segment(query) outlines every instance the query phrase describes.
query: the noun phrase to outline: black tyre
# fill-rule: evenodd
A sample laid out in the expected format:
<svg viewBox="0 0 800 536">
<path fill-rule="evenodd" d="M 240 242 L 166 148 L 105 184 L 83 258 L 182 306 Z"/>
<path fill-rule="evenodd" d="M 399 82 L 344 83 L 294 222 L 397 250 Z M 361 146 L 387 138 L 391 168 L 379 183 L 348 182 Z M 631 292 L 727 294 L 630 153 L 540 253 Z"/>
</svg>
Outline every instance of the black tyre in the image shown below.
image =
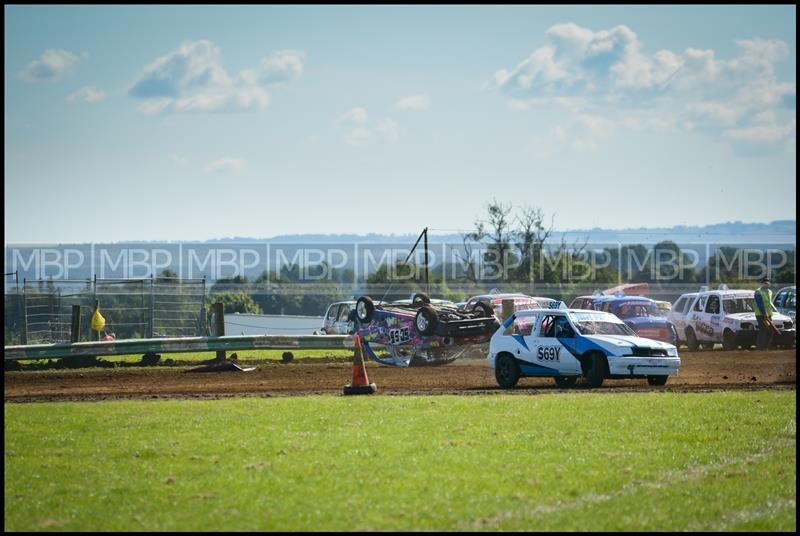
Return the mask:
<svg viewBox="0 0 800 536">
<path fill-rule="evenodd" d="M 495 377 L 498 385 L 502 388 L 506 389 L 514 387 L 518 383 L 520 376 L 520 371 L 519 366 L 514 358 L 509 354 L 501 354 L 496 358 L 495 367 Z"/>
<path fill-rule="evenodd" d="M 568 388 L 572 387 L 576 384 L 577 380 L 577 376 L 555 376 L 554 379 L 557 386 L 563 388 Z"/>
<path fill-rule="evenodd" d="M 415 322 L 415 327 L 417 332 L 422 335 L 432 335 L 434 332 L 438 323 L 438 318 L 435 310 L 429 305 L 422 305 L 416 313 Z"/>
<path fill-rule="evenodd" d="M 672 334 L 672 344 L 676 346 L 677 349 L 678 347 L 680 342 L 677 330 L 672 324 L 669 324 L 669 328 Z"/>
<path fill-rule="evenodd" d="M 699 350 L 699 344 L 693 329 L 690 327 L 686 327 L 686 343 L 687 347 L 690 351 L 695 352 Z"/>
<path fill-rule="evenodd" d="M 728 351 L 735 350 L 737 347 L 736 341 L 736 337 L 733 331 L 729 329 L 725 329 L 723 333 L 723 342 L 722 340 L 723 349 Z"/>
<path fill-rule="evenodd" d="M 474 304 L 472 309 L 473 313 L 475 313 L 480 317 L 489 317 L 494 316 L 494 310 L 490 304 L 484 301 L 479 301 Z"/>
<path fill-rule="evenodd" d="M 420 306 L 432 303 L 430 299 L 425 293 L 416 293 L 412 295 L 411 302 L 413 306 Z"/>
<path fill-rule="evenodd" d="M 589 386 L 592 387 L 600 387 L 602 384 L 607 374 L 608 368 L 607 362 L 604 355 L 595 352 L 589 355 L 586 361 L 584 369 L 584 375 Z"/>
<path fill-rule="evenodd" d="M 661 386 L 665 385 L 669 377 L 665 375 L 651 375 L 647 377 L 647 381 L 649 385 L 654 386 Z"/>
<path fill-rule="evenodd" d="M 358 298 L 355 309 L 357 321 L 363 324 L 371 322 L 375 307 L 373 301 L 368 296 L 363 296 Z"/>
</svg>

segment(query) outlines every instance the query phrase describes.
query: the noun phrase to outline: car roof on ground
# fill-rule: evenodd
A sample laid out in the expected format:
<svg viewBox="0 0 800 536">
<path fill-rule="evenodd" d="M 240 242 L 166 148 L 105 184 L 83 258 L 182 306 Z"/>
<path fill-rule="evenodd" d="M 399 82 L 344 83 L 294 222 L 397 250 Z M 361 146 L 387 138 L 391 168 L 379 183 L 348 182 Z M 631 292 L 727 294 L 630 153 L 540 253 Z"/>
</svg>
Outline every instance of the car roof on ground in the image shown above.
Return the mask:
<svg viewBox="0 0 800 536">
<path fill-rule="evenodd" d="M 455 304 L 452 301 L 443 299 L 430 298 L 430 304 Z M 412 303 L 412 299 L 403 299 L 390 302 L 386 305 L 394 305 L 392 304 L 401 305 L 409 305 Z"/>
</svg>

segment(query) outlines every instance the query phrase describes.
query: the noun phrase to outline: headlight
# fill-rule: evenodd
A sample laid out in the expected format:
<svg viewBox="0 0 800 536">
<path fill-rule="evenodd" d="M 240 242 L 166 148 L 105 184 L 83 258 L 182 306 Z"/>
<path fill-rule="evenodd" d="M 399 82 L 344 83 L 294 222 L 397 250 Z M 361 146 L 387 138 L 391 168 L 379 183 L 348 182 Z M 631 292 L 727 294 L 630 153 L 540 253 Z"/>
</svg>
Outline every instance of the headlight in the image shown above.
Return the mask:
<svg viewBox="0 0 800 536">
<path fill-rule="evenodd" d="M 678 352 L 677 348 L 668 348 L 667 351 L 667 356 L 672 357 L 676 357 L 678 356 Z"/>
</svg>

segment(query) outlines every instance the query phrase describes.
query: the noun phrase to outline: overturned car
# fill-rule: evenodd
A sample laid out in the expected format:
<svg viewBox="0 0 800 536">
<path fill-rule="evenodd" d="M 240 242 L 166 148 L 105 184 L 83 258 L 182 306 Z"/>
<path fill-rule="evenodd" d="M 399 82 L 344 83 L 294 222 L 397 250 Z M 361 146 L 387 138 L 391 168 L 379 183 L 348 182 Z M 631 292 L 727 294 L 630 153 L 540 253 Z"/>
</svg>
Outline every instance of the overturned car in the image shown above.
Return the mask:
<svg viewBox="0 0 800 536">
<path fill-rule="evenodd" d="M 492 335 L 500 325 L 490 304 L 479 300 L 468 310 L 462 310 L 446 302 L 432 303 L 430 298 L 421 292 L 413 295 L 409 304 L 385 304 L 377 303 L 367 296 L 362 296 L 356 301 L 354 331 L 360 338 L 369 358 L 383 364 L 402 367 L 426 365 L 438 365 L 452 362 L 474 345 L 488 342 Z"/>
</svg>

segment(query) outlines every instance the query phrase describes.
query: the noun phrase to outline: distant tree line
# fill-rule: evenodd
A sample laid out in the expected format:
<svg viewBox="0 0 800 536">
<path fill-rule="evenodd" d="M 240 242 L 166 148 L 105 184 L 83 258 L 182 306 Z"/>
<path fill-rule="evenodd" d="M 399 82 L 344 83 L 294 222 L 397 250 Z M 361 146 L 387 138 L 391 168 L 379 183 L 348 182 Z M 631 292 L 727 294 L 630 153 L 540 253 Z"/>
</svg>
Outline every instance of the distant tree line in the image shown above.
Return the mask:
<svg viewBox="0 0 800 536">
<path fill-rule="evenodd" d="M 754 288 L 764 265 L 780 266 L 770 275 L 775 282 L 793 283 L 795 278 L 794 250 L 774 251 L 753 262 L 736 247 L 721 247 L 704 262 L 699 262 L 696 253 L 682 250 L 674 241 L 663 241 L 649 247 L 639 244 L 592 249 L 587 240 L 568 244 L 563 239 L 557 244 L 551 243 L 554 215 L 548 217 L 541 208 L 524 205 L 518 207 L 493 200 L 485 205 L 485 214 L 475 219 L 472 230 L 462 235 L 462 245 L 456 262 L 443 262 L 430 268 L 426 283 L 423 267 L 413 262 L 384 263 L 359 283 L 359 291 L 376 299 L 391 300 L 408 298 L 411 293 L 429 290 L 432 297 L 461 301 L 473 295 L 485 293 L 492 288 L 568 300 L 579 294 L 627 283 L 645 282 L 651 285 L 651 293 L 675 299 L 679 288 L 696 288 L 705 283 Z M 328 274 L 325 278 L 312 281 L 304 280 L 301 265 L 291 265 L 277 272 L 265 272 L 253 281 L 240 277 L 218 280 L 211 289 L 212 296 L 221 296 L 227 312 L 304 315 L 321 315 L 330 303 L 352 297 L 354 274 L 350 269 L 336 270 L 323 264 L 314 268 Z"/>
</svg>

